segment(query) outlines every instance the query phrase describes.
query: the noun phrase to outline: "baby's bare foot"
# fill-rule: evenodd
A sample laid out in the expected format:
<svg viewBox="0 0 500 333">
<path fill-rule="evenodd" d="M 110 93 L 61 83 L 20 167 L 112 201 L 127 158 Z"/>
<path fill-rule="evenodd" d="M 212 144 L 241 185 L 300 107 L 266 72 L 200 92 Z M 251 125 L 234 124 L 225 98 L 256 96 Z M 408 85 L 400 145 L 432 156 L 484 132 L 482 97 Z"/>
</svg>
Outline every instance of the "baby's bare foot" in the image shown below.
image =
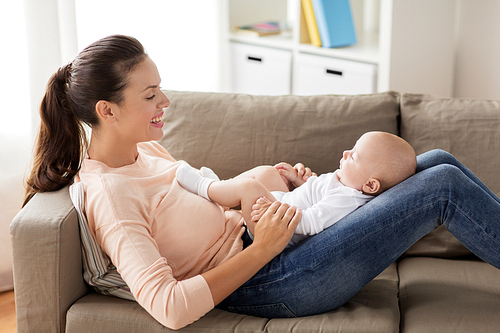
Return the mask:
<svg viewBox="0 0 500 333">
<path fill-rule="evenodd" d="M 252 209 L 251 218 L 254 223 L 258 222 L 262 216 L 267 210 L 272 203 L 270 200 L 264 197 L 260 197 L 252 207 Z"/>
</svg>

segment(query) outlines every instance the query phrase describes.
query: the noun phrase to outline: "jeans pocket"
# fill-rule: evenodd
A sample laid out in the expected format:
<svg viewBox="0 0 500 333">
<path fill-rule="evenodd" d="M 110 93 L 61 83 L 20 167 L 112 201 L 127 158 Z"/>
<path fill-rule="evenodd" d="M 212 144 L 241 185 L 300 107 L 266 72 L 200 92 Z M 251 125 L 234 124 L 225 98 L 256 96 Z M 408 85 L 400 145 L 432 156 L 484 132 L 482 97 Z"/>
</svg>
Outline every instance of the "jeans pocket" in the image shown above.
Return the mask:
<svg viewBox="0 0 500 333">
<path fill-rule="evenodd" d="M 232 312 L 254 316 L 258 317 L 269 318 L 293 318 L 297 317 L 285 304 L 281 303 L 277 303 L 275 304 L 262 305 L 250 306 L 228 306 L 227 309 Z"/>
</svg>

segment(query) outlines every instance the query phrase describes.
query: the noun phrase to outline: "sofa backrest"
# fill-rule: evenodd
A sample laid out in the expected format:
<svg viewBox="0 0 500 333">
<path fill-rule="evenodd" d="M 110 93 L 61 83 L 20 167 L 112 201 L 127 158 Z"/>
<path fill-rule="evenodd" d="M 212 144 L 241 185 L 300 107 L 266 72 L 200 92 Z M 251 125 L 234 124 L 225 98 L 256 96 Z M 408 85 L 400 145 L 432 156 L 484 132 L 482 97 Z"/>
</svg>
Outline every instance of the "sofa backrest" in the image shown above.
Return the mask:
<svg viewBox="0 0 500 333">
<path fill-rule="evenodd" d="M 294 164 L 301 161 L 319 174 L 336 170 L 343 151 L 352 148 L 359 136 L 368 131 L 377 130 L 398 134 L 399 104 L 399 94 L 392 92 L 378 94 L 357 96 L 256 96 L 239 94 L 186 92 L 166 91 L 167 96 L 171 99 L 171 104 L 165 115 L 164 137 L 160 142 L 175 158 L 184 160 L 196 167 L 207 166 L 213 169 L 221 179 L 229 178 L 258 165 L 272 165 L 284 161 Z"/>
<path fill-rule="evenodd" d="M 473 172 L 496 194 L 500 196 L 500 101 L 447 98 L 416 94 L 402 94 L 401 99 L 401 136 L 410 143 L 418 154 L 433 149 L 438 148 L 448 151 Z M 464 246 L 443 227 L 439 228 L 423 238 L 407 251 L 407 255 L 449 257 L 453 257 L 471 254 Z"/>
<path fill-rule="evenodd" d="M 496 194 L 500 196 L 500 101 L 479 100 L 451 98 L 443 98 L 426 95 L 410 94 L 403 94 L 401 98 L 401 136 L 410 143 L 418 154 L 437 148 L 443 149 L 453 154 L 456 158 L 473 172 Z"/>
<path fill-rule="evenodd" d="M 436 148 L 444 149 L 454 155 L 477 175 L 494 192 L 500 195 L 500 102 L 435 97 L 426 95 L 406 94 L 391 92 L 369 95 L 345 96 L 258 96 L 233 94 L 166 91 L 172 102 L 165 115 L 164 138 L 159 142 L 177 159 L 183 159 L 196 167 L 209 166 L 223 179 L 232 177 L 257 165 L 277 163 L 283 161 L 291 163 L 302 162 L 320 174 L 337 169 L 343 151 L 352 147 L 361 134 L 374 130 L 381 130 L 400 135 L 410 143 L 418 154 Z M 471 254 L 454 236 L 441 226 L 410 248 L 405 254 L 419 256 L 455 257 Z"/>
</svg>

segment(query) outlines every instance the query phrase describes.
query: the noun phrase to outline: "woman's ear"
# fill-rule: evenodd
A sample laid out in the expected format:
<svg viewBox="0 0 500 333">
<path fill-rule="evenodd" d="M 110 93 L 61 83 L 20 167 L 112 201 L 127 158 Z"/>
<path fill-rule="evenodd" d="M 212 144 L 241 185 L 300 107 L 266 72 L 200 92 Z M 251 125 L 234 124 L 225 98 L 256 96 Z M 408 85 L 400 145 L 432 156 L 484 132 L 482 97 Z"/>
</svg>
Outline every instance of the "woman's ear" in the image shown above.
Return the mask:
<svg viewBox="0 0 500 333">
<path fill-rule="evenodd" d="M 96 104 L 95 108 L 99 118 L 103 121 L 107 122 L 108 123 L 112 123 L 116 121 L 116 117 L 114 107 L 114 105 L 107 101 L 101 100 L 96 103 Z"/>
<path fill-rule="evenodd" d="M 381 184 L 379 180 L 374 178 L 369 178 L 369 179 L 362 187 L 362 189 L 363 193 L 371 195 L 376 195 L 381 189 Z"/>
</svg>

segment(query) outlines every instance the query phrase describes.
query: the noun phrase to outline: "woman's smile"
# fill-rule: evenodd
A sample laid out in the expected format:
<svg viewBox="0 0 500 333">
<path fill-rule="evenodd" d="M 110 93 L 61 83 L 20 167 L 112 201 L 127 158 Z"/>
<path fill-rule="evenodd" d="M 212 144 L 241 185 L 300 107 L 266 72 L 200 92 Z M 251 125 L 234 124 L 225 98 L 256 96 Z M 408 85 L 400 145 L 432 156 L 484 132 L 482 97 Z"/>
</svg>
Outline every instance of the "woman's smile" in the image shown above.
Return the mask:
<svg viewBox="0 0 500 333">
<path fill-rule="evenodd" d="M 164 123 L 163 121 L 164 119 L 164 114 L 162 111 L 158 116 L 154 117 L 150 122 L 153 126 L 158 127 L 162 127 Z"/>
</svg>

